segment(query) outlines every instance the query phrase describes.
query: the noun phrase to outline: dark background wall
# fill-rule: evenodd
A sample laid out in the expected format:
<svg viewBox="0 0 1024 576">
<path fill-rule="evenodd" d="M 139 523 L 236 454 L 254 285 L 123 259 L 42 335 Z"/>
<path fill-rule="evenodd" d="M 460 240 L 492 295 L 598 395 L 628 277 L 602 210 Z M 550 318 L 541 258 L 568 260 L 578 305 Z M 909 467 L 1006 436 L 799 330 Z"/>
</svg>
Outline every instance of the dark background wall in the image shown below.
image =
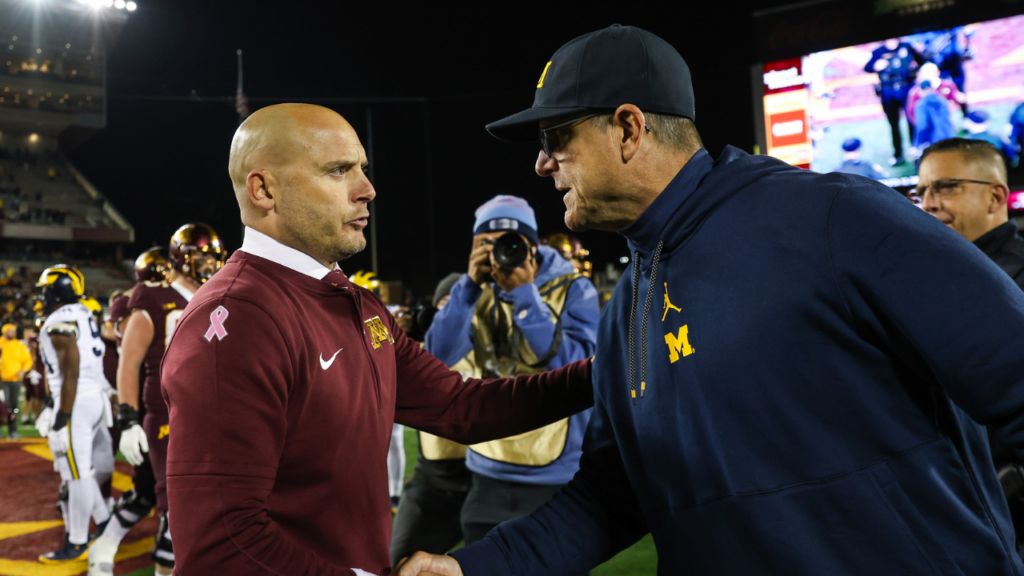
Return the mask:
<svg viewBox="0 0 1024 576">
<path fill-rule="evenodd" d="M 432 291 L 432 276 L 466 269 L 474 207 L 497 193 L 524 196 L 537 210 L 541 234 L 564 230 L 561 194 L 532 172 L 537 146 L 504 144 L 489 137 L 483 124 L 530 106 L 537 78 L 552 53 L 567 40 L 613 23 L 638 25 L 674 44 L 691 66 L 697 99 L 697 125 L 710 152 L 716 156 L 727 143 L 751 151 L 754 140 L 749 66 L 754 62 L 752 10 L 781 5 L 781 1 L 578 3 L 474 3 L 472 9 L 460 10 L 433 3 L 335 2 L 196 2 L 189 0 L 139 0 L 139 5 L 109 58 L 109 126 L 71 154 L 73 160 L 135 225 L 138 240 L 126 256 L 167 240 L 175 228 L 186 221 L 203 220 L 216 227 L 233 250 L 241 244 L 241 227 L 227 174 L 228 146 L 238 120 L 232 102 L 216 97 L 233 96 L 236 80 L 235 49 L 245 50 L 245 88 L 255 110 L 274 98 L 426 97 L 430 102 L 372 104 L 381 277 L 401 280 L 421 293 Z M 599 266 L 626 254 L 625 242 L 614 234 L 586 233 L 581 236 Z M 365 140 L 366 104 L 327 102 L 347 118 Z M 430 270 L 427 183 L 432 182 L 436 269 Z M 349 272 L 370 267 L 369 250 L 342 265 Z"/>
</svg>

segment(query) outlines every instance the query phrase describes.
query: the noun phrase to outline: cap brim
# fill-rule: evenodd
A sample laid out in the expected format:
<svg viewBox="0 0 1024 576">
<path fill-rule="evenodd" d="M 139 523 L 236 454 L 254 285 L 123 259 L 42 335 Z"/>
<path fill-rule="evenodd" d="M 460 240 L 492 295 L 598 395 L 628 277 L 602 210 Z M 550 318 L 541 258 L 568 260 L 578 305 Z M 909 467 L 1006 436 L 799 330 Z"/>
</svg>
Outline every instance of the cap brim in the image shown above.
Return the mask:
<svg viewBox="0 0 1024 576">
<path fill-rule="evenodd" d="M 549 119 L 582 112 L 591 109 L 587 107 L 534 107 L 486 125 L 486 129 L 493 137 L 510 142 L 528 142 L 537 141 L 538 135 L 538 123 L 543 120 Z"/>
</svg>

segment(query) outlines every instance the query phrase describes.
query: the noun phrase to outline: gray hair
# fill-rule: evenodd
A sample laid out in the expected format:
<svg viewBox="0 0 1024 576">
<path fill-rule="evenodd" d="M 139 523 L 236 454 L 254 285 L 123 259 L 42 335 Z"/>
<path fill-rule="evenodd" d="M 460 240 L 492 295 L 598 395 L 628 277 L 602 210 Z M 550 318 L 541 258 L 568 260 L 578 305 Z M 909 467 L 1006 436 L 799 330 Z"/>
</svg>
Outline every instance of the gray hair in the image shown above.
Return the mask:
<svg viewBox="0 0 1024 576">
<path fill-rule="evenodd" d="M 959 138 L 950 138 L 934 143 L 925 149 L 919 161 L 919 166 L 931 154 L 945 152 L 958 152 L 968 161 L 994 165 L 1004 184 L 1007 180 L 1007 169 L 1005 160 L 1001 151 L 988 141 Z"/>
<path fill-rule="evenodd" d="M 702 140 L 692 120 L 679 116 L 651 113 L 644 113 L 645 124 L 650 131 L 651 136 L 657 141 L 675 151 L 694 153 L 703 148 Z M 612 114 L 597 116 L 594 121 L 598 127 L 605 130 L 611 126 Z"/>
</svg>

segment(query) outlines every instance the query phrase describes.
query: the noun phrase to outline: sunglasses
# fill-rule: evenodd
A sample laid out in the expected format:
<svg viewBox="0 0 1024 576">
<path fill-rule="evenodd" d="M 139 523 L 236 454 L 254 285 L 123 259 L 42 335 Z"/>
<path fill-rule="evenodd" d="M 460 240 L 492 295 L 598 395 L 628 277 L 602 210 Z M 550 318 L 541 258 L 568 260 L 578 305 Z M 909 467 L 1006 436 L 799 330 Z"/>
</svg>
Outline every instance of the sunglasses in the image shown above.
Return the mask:
<svg viewBox="0 0 1024 576">
<path fill-rule="evenodd" d="M 591 118 L 611 113 L 612 111 L 608 110 L 604 110 L 572 118 L 556 125 L 539 129 L 539 137 L 542 150 L 547 158 L 552 158 L 554 151 L 560 147 L 560 138 L 557 130 L 565 128 L 570 128 Z M 645 124 L 644 128 L 647 132 L 651 132 L 651 129 Z"/>
</svg>

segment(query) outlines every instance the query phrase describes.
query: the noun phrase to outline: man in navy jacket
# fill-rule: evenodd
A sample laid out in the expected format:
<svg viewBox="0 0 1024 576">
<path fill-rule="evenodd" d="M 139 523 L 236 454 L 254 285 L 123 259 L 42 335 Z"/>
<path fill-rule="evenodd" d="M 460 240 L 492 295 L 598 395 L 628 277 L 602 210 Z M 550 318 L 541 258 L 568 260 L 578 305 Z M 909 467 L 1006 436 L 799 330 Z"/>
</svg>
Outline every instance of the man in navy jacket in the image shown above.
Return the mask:
<svg viewBox="0 0 1024 576">
<path fill-rule="evenodd" d="M 444 557 L 418 554 L 398 568 L 401 576 L 420 573 L 523 576 L 584 571 L 602 563 L 650 532 L 658 548 L 659 573 L 697 575 L 1024 574 L 1024 566 L 1013 550 L 1014 532 L 981 424 L 990 426 L 1007 446 L 1024 446 L 1024 296 L 1007 276 L 971 244 L 887 187 L 855 175 L 814 173 L 727 147 L 716 161 L 703 149 L 693 123 L 693 96 L 687 65 L 670 45 L 642 29 L 614 26 L 573 40 L 554 54 L 538 84 L 533 108 L 487 127 L 499 138 L 522 141 L 540 125 L 542 149 L 535 168 L 565 194 L 569 228 L 617 231 L 627 239 L 634 260 L 601 316 L 594 368 L 595 404 L 578 473 L 562 492 L 534 514 L 500 525 L 482 541 Z"/>
</svg>

